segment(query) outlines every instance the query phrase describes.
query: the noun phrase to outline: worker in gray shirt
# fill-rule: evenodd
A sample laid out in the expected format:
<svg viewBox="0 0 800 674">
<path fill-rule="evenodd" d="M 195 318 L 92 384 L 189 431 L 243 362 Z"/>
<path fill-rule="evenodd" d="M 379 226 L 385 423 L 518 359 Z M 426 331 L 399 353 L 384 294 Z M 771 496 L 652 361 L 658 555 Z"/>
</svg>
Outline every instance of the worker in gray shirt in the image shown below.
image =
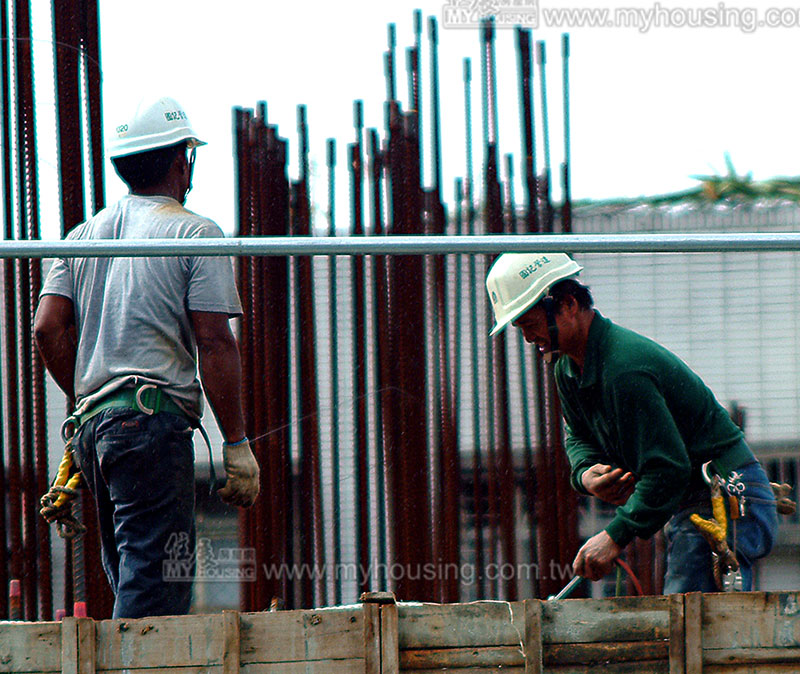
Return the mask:
<svg viewBox="0 0 800 674">
<path fill-rule="evenodd" d="M 35 339 L 49 372 L 75 406 L 73 447 L 76 461 L 96 501 L 105 570 L 115 596 L 114 618 L 187 613 L 190 607 L 195 539 L 194 509 L 193 430 L 200 425 L 203 389 L 224 435 L 223 456 L 228 481 L 218 494 L 228 504 L 250 507 L 259 493 L 259 469 L 245 434 L 241 400 L 241 363 L 237 344 L 228 320 L 242 314 L 229 257 L 156 257 L 66 258 L 55 261 L 44 283 L 34 325 Z M 187 210 L 183 205 L 191 186 L 196 147 L 205 144 L 196 136 L 182 107 L 171 97 L 141 104 L 131 118 L 118 125 L 109 148 L 114 169 L 129 188 L 129 194 L 70 231 L 67 239 L 194 239 L 224 236 L 217 224 Z M 184 544 L 186 577 L 178 578 L 165 574 L 165 561 L 174 553 L 176 539 Z"/>
</svg>

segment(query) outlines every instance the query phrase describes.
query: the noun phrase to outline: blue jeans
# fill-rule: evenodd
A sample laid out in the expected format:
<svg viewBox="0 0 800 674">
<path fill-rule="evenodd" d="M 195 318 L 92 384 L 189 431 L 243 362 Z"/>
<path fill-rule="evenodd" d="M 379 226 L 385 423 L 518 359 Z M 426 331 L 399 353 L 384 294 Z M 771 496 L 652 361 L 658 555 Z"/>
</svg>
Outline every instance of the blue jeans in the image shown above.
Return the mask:
<svg viewBox="0 0 800 674">
<path fill-rule="evenodd" d="M 734 525 L 736 538 L 735 549 L 742 576 L 742 591 L 750 591 L 752 587 L 752 566 L 754 561 L 767 555 L 771 550 L 777 530 L 776 502 L 766 474 L 757 461 L 736 470 L 744 487 L 741 493 L 745 498 L 745 516 L 735 521 L 728 519 L 728 544 L 734 550 Z M 688 517 L 695 511 L 705 518 L 711 517 L 710 496 L 708 502 L 698 506 L 687 507 L 675 514 L 666 525 L 665 532 L 668 547 L 664 594 L 692 592 L 719 592 L 714 580 L 710 546 Z"/>
<path fill-rule="evenodd" d="M 194 565 L 195 530 L 194 517 L 194 462 L 191 427 L 185 418 L 167 413 L 148 415 L 126 408 L 111 408 L 101 412 L 82 425 L 73 441 L 76 459 L 86 482 L 95 498 L 101 539 L 103 566 L 115 596 L 113 618 L 135 618 L 147 616 L 186 614 L 190 608 Z M 165 572 L 165 562 L 174 561 L 179 549 L 183 555 L 180 574 Z"/>
</svg>

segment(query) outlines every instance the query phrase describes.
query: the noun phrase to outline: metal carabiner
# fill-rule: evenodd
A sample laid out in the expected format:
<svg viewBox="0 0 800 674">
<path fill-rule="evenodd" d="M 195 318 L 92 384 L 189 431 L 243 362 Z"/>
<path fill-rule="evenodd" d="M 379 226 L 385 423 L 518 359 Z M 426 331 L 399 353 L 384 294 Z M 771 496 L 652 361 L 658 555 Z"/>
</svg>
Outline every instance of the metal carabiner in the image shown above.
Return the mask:
<svg viewBox="0 0 800 674">
<path fill-rule="evenodd" d="M 701 473 L 704 480 L 709 486 L 714 486 L 714 476 L 711 475 L 710 469 L 712 462 L 708 461 L 702 465 L 701 469 Z"/>
<path fill-rule="evenodd" d="M 62 440 L 66 445 L 71 442 L 75 435 L 79 426 L 79 419 L 73 415 L 69 415 L 62 424 L 60 432 Z M 71 434 L 67 435 L 68 428 L 72 429 Z"/>
<path fill-rule="evenodd" d="M 155 412 L 155 408 L 150 408 L 145 405 L 142 401 L 142 393 L 147 389 L 157 389 L 157 386 L 153 384 L 143 384 L 137 389 L 135 398 L 137 406 L 139 407 L 140 411 L 148 415 L 153 415 Z"/>
</svg>

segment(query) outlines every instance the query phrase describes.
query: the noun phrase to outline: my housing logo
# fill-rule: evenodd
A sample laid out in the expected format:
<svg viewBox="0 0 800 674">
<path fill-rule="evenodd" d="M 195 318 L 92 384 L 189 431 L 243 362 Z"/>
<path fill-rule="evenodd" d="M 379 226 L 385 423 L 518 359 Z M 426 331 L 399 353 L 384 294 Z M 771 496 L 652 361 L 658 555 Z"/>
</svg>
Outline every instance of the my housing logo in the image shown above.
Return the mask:
<svg viewBox="0 0 800 674">
<path fill-rule="evenodd" d="M 492 17 L 496 28 L 511 27 L 522 25 L 533 28 L 539 28 L 539 11 L 538 0 L 450 0 L 443 6 L 442 15 L 442 23 L 444 28 L 475 28 L 480 26 L 483 20 Z"/>
<path fill-rule="evenodd" d="M 215 548 L 211 540 L 207 538 L 199 538 L 195 550 L 190 549 L 188 533 L 173 533 L 165 547 L 166 556 L 162 564 L 163 579 L 168 582 L 190 582 L 194 581 L 217 582 L 244 581 L 251 582 L 256 580 L 256 571 L 255 550 L 251 548 L 225 547 Z"/>
</svg>

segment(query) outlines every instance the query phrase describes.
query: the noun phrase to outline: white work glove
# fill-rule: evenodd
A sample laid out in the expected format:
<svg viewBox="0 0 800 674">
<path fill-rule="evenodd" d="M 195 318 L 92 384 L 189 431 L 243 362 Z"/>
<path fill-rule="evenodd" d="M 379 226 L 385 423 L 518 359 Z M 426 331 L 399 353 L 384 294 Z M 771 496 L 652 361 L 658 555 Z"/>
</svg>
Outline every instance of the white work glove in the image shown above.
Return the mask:
<svg viewBox="0 0 800 674">
<path fill-rule="evenodd" d="M 218 494 L 223 502 L 230 505 L 248 507 L 254 503 L 259 491 L 259 466 L 251 450 L 249 440 L 245 438 L 239 442 L 233 444 L 223 443 L 223 463 L 227 478 L 225 485 L 218 490 Z"/>
</svg>

